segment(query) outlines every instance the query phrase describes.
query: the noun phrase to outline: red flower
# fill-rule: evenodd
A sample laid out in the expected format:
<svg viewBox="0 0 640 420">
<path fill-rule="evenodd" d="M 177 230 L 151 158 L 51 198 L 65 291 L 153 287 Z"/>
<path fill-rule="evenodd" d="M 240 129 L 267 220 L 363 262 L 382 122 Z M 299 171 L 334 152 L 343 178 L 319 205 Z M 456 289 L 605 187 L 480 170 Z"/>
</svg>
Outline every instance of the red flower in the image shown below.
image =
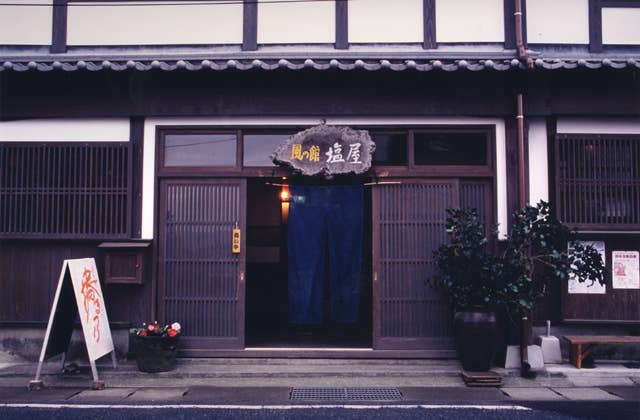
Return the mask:
<svg viewBox="0 0 640 420">
<path fill-rule="evenodd" d="M 148 326 L 148 330 L 152 332 L 155 331 L 158 327 L 158 326 L 154 324 L 151 324 Z"/>
<path fill-rule="evenodd" d="M 145 336 L 146 338 L 147 334 L 147 331 L 143 330 L 139 332 L 140 337 L 141 336 Z"/>
<path fill-rule="evenodd" d="M 175 337 L 177 335 L 177 331 L 174 329 L 169 329 L 168 332 L 168 336 L 171 337 Z"/>
</svg>

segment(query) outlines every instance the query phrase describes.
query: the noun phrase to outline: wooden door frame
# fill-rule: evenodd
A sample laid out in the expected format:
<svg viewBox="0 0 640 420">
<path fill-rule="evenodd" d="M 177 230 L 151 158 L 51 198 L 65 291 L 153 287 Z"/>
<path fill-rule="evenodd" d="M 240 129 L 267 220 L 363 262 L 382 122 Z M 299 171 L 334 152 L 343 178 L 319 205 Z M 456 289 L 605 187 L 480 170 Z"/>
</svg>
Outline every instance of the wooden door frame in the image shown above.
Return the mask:
<svg viewBox="0 0 640 420">
<path fill-rule="evenodd" d="M 247 180 L 243 178 L 207 178 L 163 177 L 158 179 L 158 204 L 157 221 L 158 225 L 157 278 L 156 306 L 158 317 L 166 322 L 181 322 L 181 320 L 165 320 L 164 294 L 166 277 L 165 268 L 165 254 L 166 250 L 165 239 L 167 234 L 164 219 L 161 215 L 165 213 L 167 208 L 166 187 L 171 184 L 180 185 L 197 183 L 201 184 L 226 184 L 239 185 L 240 189 L 239 196 L 239 202 L 240 208 L 238 225 L 241 231 L 241 250 L 238 261 L 238 282 L 237 325 L 238 336 L 234 338 L 197 338 L 198 346 L 191 346 L 194 340 L 183 336 L 181 346 L 185 349 L 180 352 L 184 356 L 197 355 L 204 356 L 221 349 L 226 351 L 234 349 L 244 349 L 245 343 L 245 329 L 246 301 L 245 294 L 246 284 L 245 280 L 246 266 L 246 206 Z M 228 245 L 231 246 L 231 239 Z"/>
</svg>

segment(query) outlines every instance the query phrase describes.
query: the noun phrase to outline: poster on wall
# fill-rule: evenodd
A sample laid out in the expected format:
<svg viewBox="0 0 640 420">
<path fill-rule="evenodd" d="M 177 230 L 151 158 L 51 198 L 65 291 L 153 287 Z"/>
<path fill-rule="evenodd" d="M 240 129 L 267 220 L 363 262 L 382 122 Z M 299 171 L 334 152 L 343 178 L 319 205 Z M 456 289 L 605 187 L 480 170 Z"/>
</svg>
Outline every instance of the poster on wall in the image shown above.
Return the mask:
<svg viewBox="0 0 640 420">
<path fill-rule="evenodd" d="M 615 289 L 640 289 L 640 266 L 639 262 L 640 253 L 637 251 L 612 251 L 612 287 Z"/>
<path fill-rule="evenodd" d="M 587 279 L 581 283 L 572 275 L 570 275 L 568 283 L 568 294 L 606 294 L 606 286 L 601 284 L 597 280 Z M 596 249 L 600 253 L 603 263 L 606 264 L 605 247 L 604 241 L 581 241 L 581 244 L 586 246 L 590 245 Z M 572 255 L 573 249 L 570 244 L 567 252 Z"/>
</svg>

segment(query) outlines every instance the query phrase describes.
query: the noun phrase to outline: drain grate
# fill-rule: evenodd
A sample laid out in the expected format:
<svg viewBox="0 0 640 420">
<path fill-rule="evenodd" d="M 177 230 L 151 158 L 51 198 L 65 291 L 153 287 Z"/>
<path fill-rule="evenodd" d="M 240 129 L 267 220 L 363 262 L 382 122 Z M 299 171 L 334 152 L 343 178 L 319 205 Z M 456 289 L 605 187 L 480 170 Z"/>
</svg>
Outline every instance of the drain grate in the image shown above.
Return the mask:
<svg viewBox="0 0 640 420">
<path fill-rule="evenodd" d="M 396 401 L 402 399 L 402 395 L 397 388 L 293 388 L 290 397 L 291 400 L 312 400 L 316 401 L 320 400 L 325 401 L 329 400 L 334 401 Z"/>
</svg>

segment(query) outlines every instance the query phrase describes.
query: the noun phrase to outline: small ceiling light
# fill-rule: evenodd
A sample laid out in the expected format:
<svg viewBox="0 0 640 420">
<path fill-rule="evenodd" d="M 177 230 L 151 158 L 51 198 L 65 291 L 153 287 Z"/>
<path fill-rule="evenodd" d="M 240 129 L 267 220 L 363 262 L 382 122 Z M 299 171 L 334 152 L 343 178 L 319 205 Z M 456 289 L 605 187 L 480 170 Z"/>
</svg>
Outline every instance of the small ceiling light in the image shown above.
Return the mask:
<svg viewBox="0 0 640 420">
<path fill-rule="evenodd" d="M 286 202 L 288 202 L 290 199 L 290 193 L 288 187 L 283 187 L 280 193 L 280 197 L 281 201 Z"/>
</svg>

